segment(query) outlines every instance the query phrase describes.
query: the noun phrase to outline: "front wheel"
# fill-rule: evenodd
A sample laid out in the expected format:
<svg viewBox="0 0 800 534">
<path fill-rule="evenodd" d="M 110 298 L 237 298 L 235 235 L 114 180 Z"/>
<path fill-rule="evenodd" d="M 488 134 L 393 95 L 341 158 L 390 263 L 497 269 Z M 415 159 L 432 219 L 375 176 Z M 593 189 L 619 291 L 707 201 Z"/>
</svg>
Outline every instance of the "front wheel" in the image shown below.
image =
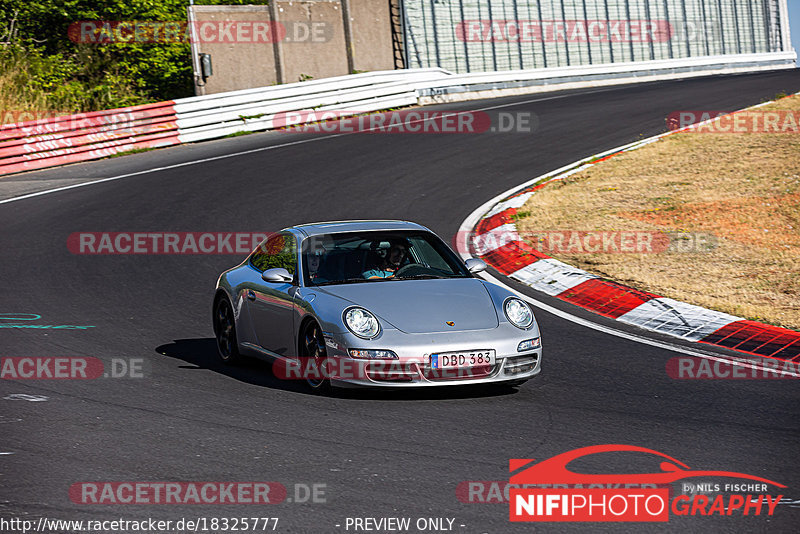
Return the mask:
<svg viewBox="0 0 800 534">
<path fill-rule="evenodd" d="M 222 296 L 218 299 L 215 305 L 214 314 L 214 329 L 218 353 L 222 361 L 227 364 L 233 364 L 238 362 L 242 359 L 238 349 L 235 320 L 232 307 L 227 297 Z"/>
<path fill-rule="evenodd" d="M 327 355 L 324 338 L 321 330 L 318 324 L 312 321 L 306 324 L 301 334 L 300 343 L 300 359 L 302 368 L 306 375 L 306 381 L 308 385 L 313 391 L 321 393 L 328 393 L 330 390 L 330 381 L 326 376 L 328 370 L 327 365 Z"/>
</svg>

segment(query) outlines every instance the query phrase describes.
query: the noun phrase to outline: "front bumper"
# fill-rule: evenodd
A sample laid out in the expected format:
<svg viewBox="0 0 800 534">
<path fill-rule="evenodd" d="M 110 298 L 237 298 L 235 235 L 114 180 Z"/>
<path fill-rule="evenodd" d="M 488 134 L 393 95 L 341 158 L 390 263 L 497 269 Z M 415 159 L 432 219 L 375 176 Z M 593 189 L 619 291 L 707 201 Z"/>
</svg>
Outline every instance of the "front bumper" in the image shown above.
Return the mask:
<svg viewBox="0 0 800 534">
<path fill-rule="evenodd" d="M 518 353 L 517 348 L 521 341 L 540 336 L 536 326 L 524 331 L 504 322 L 496 328 L 485 330 L 423 334 L 409 334 L 396 330 L 383 330 L 377 339 L 363 340 L 349 333 L 325 333 L 326 346 L 328 357 L 334 360 L 330 377 L 332 386 L 343 387 L 373 387 L 384 388 L 421 387 L 522 382 L 541 373 L 542 345 L 532 350 Z M 473 351 L 493 349 L 496 356 L 495 365 L 468 367 L 461 370 L 439 370 L 430 368 L 430 354 Z M 391 350 L 397 354 L 397 360 L 364 360 L 351 358 L 347 352 L 350 348 Z"/>
</svg>

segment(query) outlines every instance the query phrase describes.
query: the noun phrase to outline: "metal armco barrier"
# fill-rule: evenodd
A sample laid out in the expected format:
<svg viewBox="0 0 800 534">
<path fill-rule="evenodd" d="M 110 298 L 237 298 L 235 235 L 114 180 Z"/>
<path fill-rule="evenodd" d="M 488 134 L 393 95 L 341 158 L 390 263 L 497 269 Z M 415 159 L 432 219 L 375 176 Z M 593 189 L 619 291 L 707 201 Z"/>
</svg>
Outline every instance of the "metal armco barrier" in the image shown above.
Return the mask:
<svg viewBox="0 0 800 534">
<path fill-rule="evenodd" d="M 715 74 L 794 68 L 796 60 L 795 52 L 782 52 L 629 63 L 456 75 L 439 68 L 382 71 L 194 97 L 165 102 L 0 126 L 0 175 L 22 172 L 101 158 L 133 150 L 162 147 L 223 137 L 237 133 L 263 131 L 288 126 L 286 118 L 289 113 L 335 111 L 338 117 L 400 107 L 474 98 L 489 98 L 510 91 L 520 93 L 668 79 Z M 308 113 L 295 113 L 300 125 Z"/>
<path fill-rule="evenodd" d="M 451 74 L 441 68 L 408 70 L 382 71 L 260 88 L 188 98 L 175 101 L 181 143 L 221 137 L 241 132 L 268 130 L 287 125 L 284 123 L 275 124 L 274 119 L 290 112 L 303 111 L 339 111 L 361 113 L 417 104 L 416 83 L 437 83 Z"/>
<path fill-rule="evenodd" d="M 375 72 L 188 98 L 139 106 L 65 116 L 0 126 L 0 175 L 22 172 L 101 158 L 138 149 L 156 148 L 222 137 L 236 133 L 274 129 L 275 116 L 297 111 L 348 111 L 359 113 L 417 104 L 416 83 L 428 82 L 450 76 L 445 70 L 434 68 Z"/>
<path fill-rule="evenodd" d="M 632 62 L 600 65 L 490 72 L 481 72 L 448 77 L 445 84 L 439 83 L 417 84 L 420 105 L 465 100 L 477 97 L 488 98 L 525 93 L 584 87 L 593 87 L 629 83 L 687 78 L 712 74 L 729 74 L 789 68 L 794 68 L 797 55 L 793 52 L 749 54 Z"/>
</svg>

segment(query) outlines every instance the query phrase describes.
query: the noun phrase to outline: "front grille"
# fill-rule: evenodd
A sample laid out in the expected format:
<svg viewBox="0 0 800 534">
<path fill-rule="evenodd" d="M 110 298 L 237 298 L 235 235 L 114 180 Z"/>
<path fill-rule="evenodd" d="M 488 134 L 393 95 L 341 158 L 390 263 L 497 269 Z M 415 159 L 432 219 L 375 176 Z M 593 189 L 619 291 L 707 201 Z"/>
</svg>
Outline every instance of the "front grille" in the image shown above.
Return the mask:
<svg viewBox="0 0 800 534">
<path fill-rule="evenodd" d="M 398 365 L 394 361 L 392 365 L 386 365 L 382 362 L 378 363 L 371 363 L 366 366 L 366 373 L 368 378 L 374 381 L 383 382 L 413 382 L 418 376 L 418 372 L 414 365 Z"/>
</svg>

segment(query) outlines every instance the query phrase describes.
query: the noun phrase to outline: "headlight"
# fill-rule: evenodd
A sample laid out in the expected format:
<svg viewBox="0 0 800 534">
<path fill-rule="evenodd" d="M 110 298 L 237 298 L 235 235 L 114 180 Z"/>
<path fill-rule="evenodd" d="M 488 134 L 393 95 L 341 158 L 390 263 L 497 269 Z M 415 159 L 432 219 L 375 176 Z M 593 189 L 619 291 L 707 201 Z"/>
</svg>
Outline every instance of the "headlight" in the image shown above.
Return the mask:
<svg viewBox="0 0 800 534">
<path fill-rule="evenodd" d="M 348 308 L 344 313 L 344 321 L 349 330 L 357 336 L 366 339 L 370 339 L 376 337 L 380 331 L 380 326 L 376 317 L 364 308 L 356 307 Z"/>
<path fill-rule="evenodd" d="M 504 305 L 504 309 L 506 316 L 511 323 L 517 327 L 523 329 L 530 327 L 533 322 L 533 315 L 528 305 L 518 298 L 509 298 Z"/>
<path fill-rule="evenodd" d="M 538 337 L 533 339 L 525 340 L 519 343 L 518 348 L 518 352 L 523 352 L 532 350 L 541 346 L 540 338 Z"/>
</svg>

